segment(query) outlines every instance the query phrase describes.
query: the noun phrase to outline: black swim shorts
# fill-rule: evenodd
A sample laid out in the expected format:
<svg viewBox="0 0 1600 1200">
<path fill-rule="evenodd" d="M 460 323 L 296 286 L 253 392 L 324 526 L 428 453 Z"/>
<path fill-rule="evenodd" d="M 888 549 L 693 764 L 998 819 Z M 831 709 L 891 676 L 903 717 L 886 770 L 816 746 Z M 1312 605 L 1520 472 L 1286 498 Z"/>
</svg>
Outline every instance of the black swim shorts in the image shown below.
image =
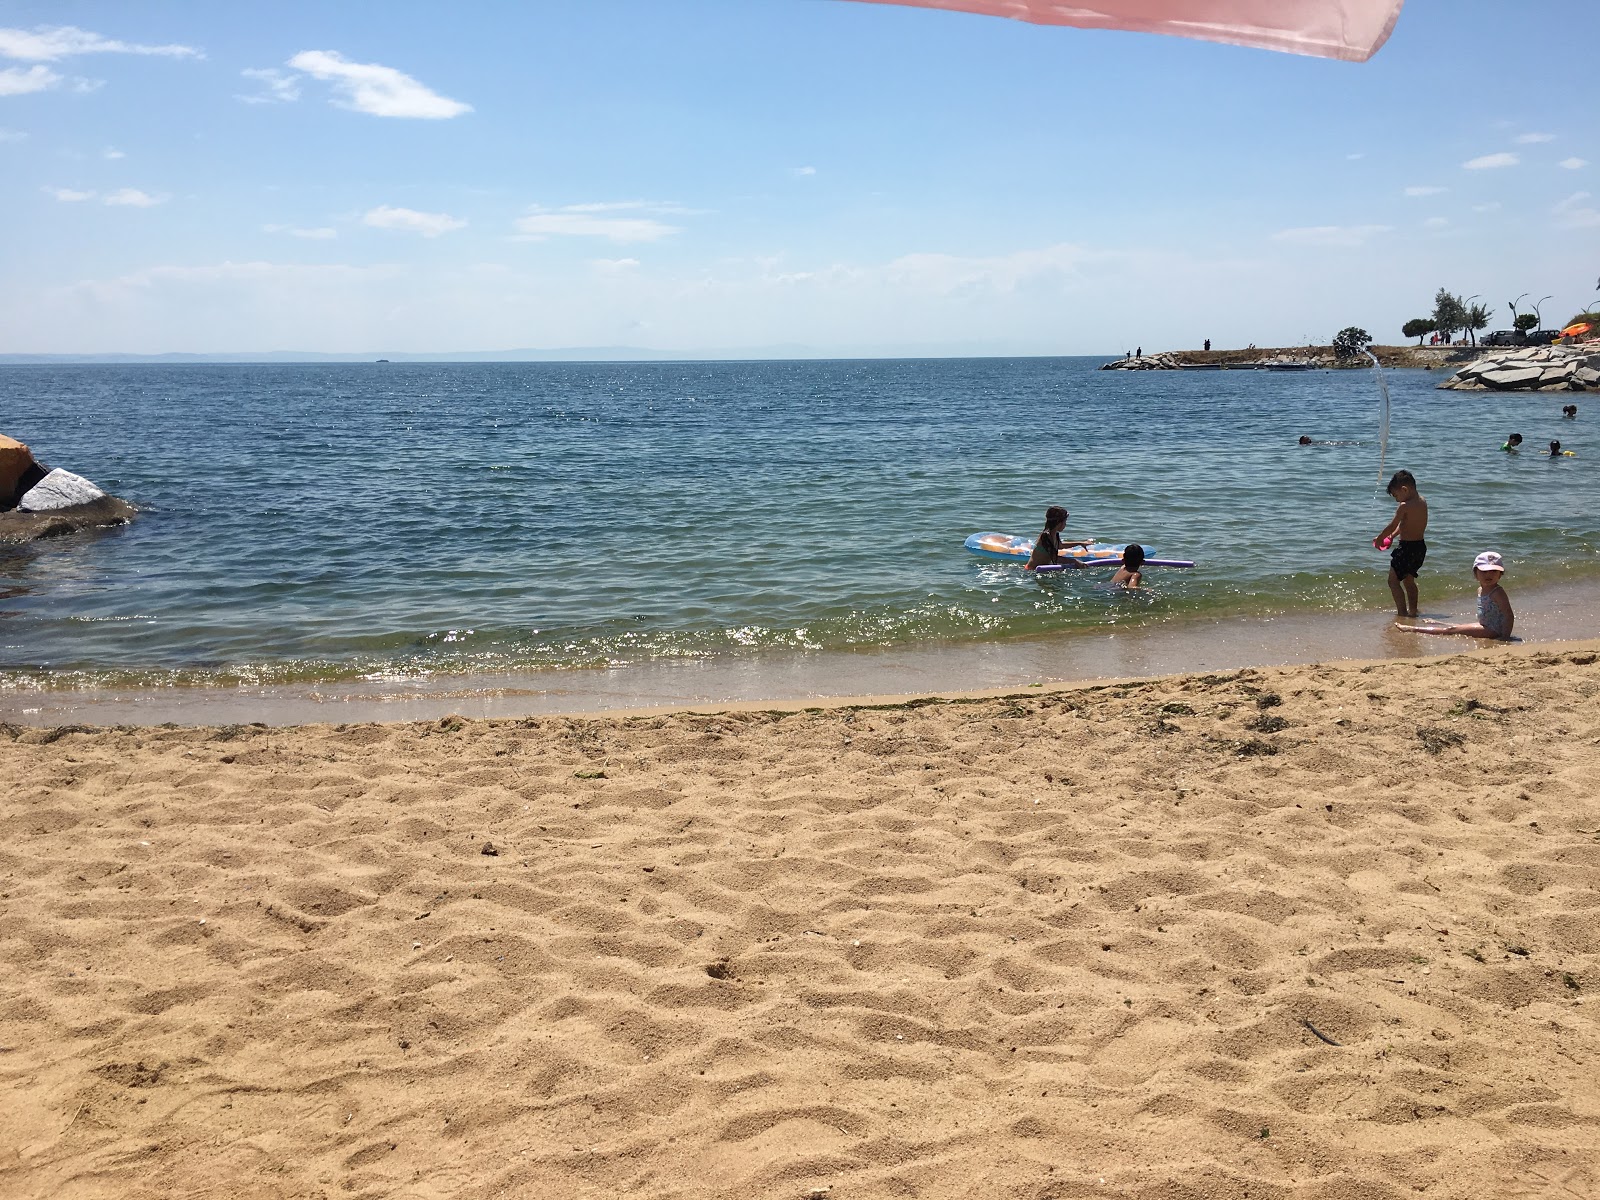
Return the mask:
<svg viewBox="0 0 1600 1200">
<path fill-rule="evenodd" d="M 1391 553 L 1391 566 L 1397 578 L 1402 579 L 1416 576 L 1423 564 L 1426 556 L 1426 542 L 1421 540 L 1399 542 Z"/>
</svg>

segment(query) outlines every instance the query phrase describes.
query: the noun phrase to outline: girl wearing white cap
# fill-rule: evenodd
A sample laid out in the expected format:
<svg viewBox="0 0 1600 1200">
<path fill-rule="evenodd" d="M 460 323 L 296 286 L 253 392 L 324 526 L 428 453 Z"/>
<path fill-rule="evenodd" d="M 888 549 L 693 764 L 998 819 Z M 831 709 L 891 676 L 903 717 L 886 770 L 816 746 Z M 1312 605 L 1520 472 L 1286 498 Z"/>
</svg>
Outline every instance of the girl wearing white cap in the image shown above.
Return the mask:
<svg viewBox="0 0 1600 1200">
<path fill-rule="evenodd" d="M 1508 597 L 1500 582 L 1504 571 L 1502 556 L 1498 552 L 1486 551 L 1477 555 L 1473 564 L 1474 576 L 1478 583 L 1477 622 L 1470 624 L 1397 626 L 1400 630 L 1429 634 L 1454 634 L 1500 640 L 1510 639 L 1514 624 L 1514 614 Z"/>
</svg>

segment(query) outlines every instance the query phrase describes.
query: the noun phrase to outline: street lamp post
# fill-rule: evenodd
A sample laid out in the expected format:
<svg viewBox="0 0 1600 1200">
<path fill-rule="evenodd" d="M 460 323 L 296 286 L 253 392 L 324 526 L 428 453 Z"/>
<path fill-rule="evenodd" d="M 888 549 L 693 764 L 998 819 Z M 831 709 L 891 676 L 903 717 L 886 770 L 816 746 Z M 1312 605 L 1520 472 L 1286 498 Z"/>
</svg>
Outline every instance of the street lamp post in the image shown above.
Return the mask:
<svg viewBox="0 0 1600 1200">
<path fill-rule="evenodd" d="M 1472 302 L 1482 297 L 1475 294 L 1463 302 L 1464 317 L 1468 322 L 1468 327 L 1466 331 L 1473 344 L 1476 345 L 1476 340 L 1475 331 L 1471 328 L 1472 308 Z"/>
<path fill-rule="evenodd" d="M 1536 328 L 1543 329 L 1543 325 L 1541 307 L 1543 302 L 1552 298 L 1552 296 L 1547 295 L 1533 305 L 1538 322 Z"/>
</svg>

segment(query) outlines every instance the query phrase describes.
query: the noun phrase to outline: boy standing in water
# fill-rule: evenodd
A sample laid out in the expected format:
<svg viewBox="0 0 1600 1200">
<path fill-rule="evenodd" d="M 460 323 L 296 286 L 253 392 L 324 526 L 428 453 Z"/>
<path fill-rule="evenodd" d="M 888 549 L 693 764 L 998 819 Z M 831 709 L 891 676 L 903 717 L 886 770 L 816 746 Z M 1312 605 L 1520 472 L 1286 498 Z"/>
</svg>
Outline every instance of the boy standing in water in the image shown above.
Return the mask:
<svg viewBox="0 0 1600 1200">
<path fill-rule="evenodd" d="M 1388 548 L 1393 540 L 1398 539 L 1391 553 L 1391 565 L 1387 580 L 1400 617 L 1416 617 L 1418 613 L 1418 595 L 1416 577 L 1425 559 L 1426 545 L 1424 538 L 1428 516 L 1427 503 L 1418 493 L 1415 478 L 1409 471 L 1399 470 L 1394 475 L 1385 490 L 1398 502 L 1394 517 L 1373 540 L 1374 549 Z"/>
</svg>

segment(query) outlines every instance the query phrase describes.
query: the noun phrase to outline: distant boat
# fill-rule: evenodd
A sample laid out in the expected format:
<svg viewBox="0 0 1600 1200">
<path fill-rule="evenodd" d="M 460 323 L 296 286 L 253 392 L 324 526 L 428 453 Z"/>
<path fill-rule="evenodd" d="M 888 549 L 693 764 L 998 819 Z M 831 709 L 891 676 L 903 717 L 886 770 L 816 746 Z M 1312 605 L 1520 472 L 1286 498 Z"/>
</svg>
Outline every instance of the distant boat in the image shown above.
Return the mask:
<svg viewBox="0 0 1600 1200">
<path fill-rule="evenodd" d="M 390 362 L 391 361 L 385 358 L 381 358 L 375 361 L 381 364 Z"/>
<path fill-rule="evenodd" d="M 1285 360 L 1281 361 L 1268 361 L 1260 364 L 1264 369 L 1276 371 L 1302 371 L 1314 369 L 1316 364 L 1310 361 L 1296 360 Z"/>
</svg>

